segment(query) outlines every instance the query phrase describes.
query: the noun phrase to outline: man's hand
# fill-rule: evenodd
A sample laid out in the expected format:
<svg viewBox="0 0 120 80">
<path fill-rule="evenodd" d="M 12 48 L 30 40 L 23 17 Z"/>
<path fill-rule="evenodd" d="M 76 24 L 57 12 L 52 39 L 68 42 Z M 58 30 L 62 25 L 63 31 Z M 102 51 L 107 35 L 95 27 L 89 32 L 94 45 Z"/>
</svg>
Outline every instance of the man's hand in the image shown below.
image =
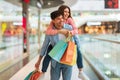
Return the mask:
<svg viewBox="0 0 120 80">
<path fill-rule="evenodd" d="M 39 70 L 39 66 L 41 62 L 42 56 L 39 56 L 39 57 L 36 63 L 35 62 L 35 66 L 36 70 Z"/>
<path fill-rule="evenodd" d="M 35 65 L 36 70 L 39 70 L 40 61 L 39 63 L 38 61 Z"/>
</svg>

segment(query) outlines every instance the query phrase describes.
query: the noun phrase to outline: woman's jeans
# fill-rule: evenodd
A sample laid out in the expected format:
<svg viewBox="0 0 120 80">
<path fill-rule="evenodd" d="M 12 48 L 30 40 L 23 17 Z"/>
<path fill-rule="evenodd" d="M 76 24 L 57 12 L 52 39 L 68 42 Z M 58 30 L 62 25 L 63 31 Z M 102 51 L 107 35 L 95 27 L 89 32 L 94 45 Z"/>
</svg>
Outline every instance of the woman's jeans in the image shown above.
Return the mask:
<svg viewBox="0 0 120 80">
<path fill-rule="evenodd" d="M 74 35 L 76 36 L 73 36 L 73 40 L 74 38 L 75 43 L 77 46 L 77 67 L 79 68 L 83 68 L 82 53 L 81 55 L 80 47 L 80 43 L 78 35 Z M 53 48 L 52 45 L 49 45 L 48 49 L 47 50 L 46 56 L 44 58 L 42 66 L 42 72 L 46 72 L 47 69 L 49 65 L 49 63 L 51 59 L 51 58 L 48 54 L 52 49 Z"/>
<path fill-rule="evenodd" d="M 77 46 L 77 67 L 79 68 L 83 68 L 83 63 L 82 56 L 80 48 L 80 41 L 78 35 L 74 35 L 73 38 L 75 42 L 75 43 Z"/>
</svg>

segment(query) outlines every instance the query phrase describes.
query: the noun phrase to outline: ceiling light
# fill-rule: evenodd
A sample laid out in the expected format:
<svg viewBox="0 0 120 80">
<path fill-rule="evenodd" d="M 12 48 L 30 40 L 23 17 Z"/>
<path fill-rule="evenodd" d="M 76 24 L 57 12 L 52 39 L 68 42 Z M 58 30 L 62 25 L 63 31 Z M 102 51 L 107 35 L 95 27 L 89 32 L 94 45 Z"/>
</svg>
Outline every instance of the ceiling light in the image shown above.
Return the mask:
<svg viewBox="0 0 120 80">
<path fill-rule="evenodd" d="M 48 5 L 51 5 L 51 2 L 48 2 Z"/>
</svg>

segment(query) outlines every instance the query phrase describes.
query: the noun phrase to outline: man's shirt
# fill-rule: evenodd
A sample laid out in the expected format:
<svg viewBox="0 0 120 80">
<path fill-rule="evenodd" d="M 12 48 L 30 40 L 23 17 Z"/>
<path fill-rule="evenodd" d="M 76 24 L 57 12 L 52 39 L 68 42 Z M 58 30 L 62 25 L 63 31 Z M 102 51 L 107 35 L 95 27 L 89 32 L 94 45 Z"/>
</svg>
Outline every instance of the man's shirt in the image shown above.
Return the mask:
<svg viewBox="0 0 120 80">
<path fill-rule="evenodd" d="M 59 41 L 63 38 L 64 39 L 66 37 L 62 37 L 63 35 L 60 37 L 61 34 L 57 34 L 55 35 L 45 35 L 45 39 L 42 46 L 40 53 L 40 56 L 44 56 L 48 47 L 50 44 L 54 47 L 58 42 Z M 72 26 L 67 24 L 64 24 L 62 29 L 72 30 Z"/>
</svg>

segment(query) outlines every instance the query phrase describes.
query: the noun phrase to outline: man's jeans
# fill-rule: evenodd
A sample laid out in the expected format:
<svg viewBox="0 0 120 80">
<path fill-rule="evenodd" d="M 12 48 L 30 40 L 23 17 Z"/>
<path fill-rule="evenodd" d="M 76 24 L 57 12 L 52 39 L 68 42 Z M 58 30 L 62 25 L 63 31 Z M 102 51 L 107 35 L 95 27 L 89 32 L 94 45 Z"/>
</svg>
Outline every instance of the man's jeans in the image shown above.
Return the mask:
<svg viewBox="0 0 120 80">
<path fill-rule="evenodd" d="M 72 72 L 72 66 L 70 66 L 56 62 L 57 61 L 52 60 L 51 63 L 51 72 L 50 76 L 51 74 L 51 79 L 49 80 L 59 80 L 60 78 L 61 73 L 62 71 L 62 76 L 63 80 L 71 80 Z"/>
</svg>

